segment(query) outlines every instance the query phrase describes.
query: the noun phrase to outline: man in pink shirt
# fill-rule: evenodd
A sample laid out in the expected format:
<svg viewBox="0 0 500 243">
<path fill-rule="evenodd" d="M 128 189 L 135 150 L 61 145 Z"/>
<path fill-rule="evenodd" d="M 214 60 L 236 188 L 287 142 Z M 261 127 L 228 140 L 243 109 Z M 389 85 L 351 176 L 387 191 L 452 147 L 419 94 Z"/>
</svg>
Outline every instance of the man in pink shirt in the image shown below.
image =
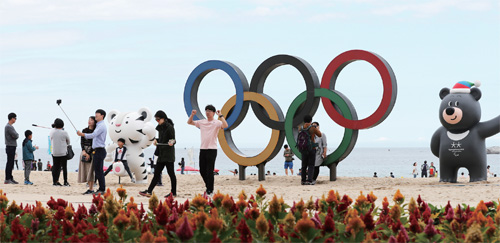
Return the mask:
<svg viewBox="0 0 500 243">
<path fill-rule="evenodd" d="M 214 167 L 217 154 L 217 137 L 220 130 L 228 127 L 228 125 L 220 110 L 216 110 L 213 105 L 206 105 L 205 110 L 207 119 L 193 121 L 193 118 L 197 110 L 193 110 L 189 118 L 187 123 L 195 126 L 200 129 L 201 135 L 201 142 L 199 158 L 200 168 L 200 173 L 206 185 L 206 194 L 210 196 L 213 194 L 214 186 Z M 218 116 L 220 120 L 214 119 L 214 115 Z"/>
</svg>

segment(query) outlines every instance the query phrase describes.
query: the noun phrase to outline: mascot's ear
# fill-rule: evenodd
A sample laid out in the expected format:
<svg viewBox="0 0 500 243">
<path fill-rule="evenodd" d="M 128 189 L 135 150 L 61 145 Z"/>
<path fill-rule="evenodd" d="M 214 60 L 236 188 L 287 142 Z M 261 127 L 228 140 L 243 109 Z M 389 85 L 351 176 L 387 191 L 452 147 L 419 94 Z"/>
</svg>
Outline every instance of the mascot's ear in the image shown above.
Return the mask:
<svg viewBox="0 0 500 243">
<path fill-rule="evenodd" d="M 140 116 L 138 119 L 139 120 L 144 120 L 142 121 L 147 122 L 151 121 L 152 117 L 153 116 L 151 112 L 148 108 L 144 107 L 140 109 L 139 108 L 138 112 Z"/>
<path fill-rule="evenodd" d="M 450 93 L 450 89 L 448 88 L 445 88 L 441 89 L 441 90 L 439 94 L 439 97 L 442 99 Z"/>
<path fill-rule="evenodd" d="M 119 115 L 119 111 L 117 110 L 113 110 L 109 112 L 107 116 L 108 120 L 108 123 L 111 122 L 112 119 L 117 116 L 118 113 Z"/>
<path fill-rule="evenodd" d="M 481 98 L 482 94 L 480 90 L 477 88 L 473 87 L 472 89 L 471 87 L 470 93 L 475 99 L 477 101 Z"/>
</svg>

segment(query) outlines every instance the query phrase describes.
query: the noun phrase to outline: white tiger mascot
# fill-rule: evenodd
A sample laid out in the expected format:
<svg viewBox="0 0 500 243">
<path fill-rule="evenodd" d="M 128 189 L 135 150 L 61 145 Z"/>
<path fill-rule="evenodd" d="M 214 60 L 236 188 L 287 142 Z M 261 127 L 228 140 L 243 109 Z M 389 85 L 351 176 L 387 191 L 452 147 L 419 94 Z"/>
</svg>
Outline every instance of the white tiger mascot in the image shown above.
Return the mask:
<svg viewBox="0 0 500 243">
<path fill-rule="evenodd" d="M 109 125 L 108 129 L 109 135 L 113 143 L 107 146 L 106 147 L 107 155 L 105 161 L 110 162 L 114 161 L 114 152 L 118 146 L 117 143 L 118 139 L 122 138 L 125 140 L 126 152 L 126 157 L 130 170 L 135 178 L 136 182 L 142 184 L 147 183 L 148 167 L 145 162 L 144 149 L 150 146 L 153 142 L 155 138 L 156 132 L 154 125 L 150 122 L 153 115 L 148 108 L 143 107 L 136 112 L 120 112 L 116 110 L 109 111 L 108 118 Z M 115 163 L 113 166 L 113 173 L 119 176 L 127 176 L 127 172 L 123 169 L 123 164 L 119 163 Z"/>
</svg>

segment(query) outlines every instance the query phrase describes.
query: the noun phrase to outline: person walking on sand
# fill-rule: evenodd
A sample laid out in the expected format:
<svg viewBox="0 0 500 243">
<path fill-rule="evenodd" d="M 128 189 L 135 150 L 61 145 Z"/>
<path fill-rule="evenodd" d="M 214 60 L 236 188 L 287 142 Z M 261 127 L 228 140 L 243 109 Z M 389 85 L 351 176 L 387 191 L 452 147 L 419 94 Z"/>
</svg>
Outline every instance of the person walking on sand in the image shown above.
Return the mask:
<svg viewBox="0 0 500 243">
<path fill-rule="evenodd" d="M 67 165 L 67 148 L 70 143 L 70 139 L 68 134 L 64 129 L 63 131 L 64 123 L 62 119 L 56 118 L 54 122 L 54 129 L 52 129 L 50 135 L 51 143 L 53 147 L 53 167 L 52 172 L 53 186 L 63 186 L 59 181 L 60 174 L 62 168 L 64 181 L 64 186 L 71 186 L 68 182 Z"/>
<path fill-rule="evenodd" d="M 5 170 L 5 177 L 4 184 L 18 184 L 18 182 L 14 180 L 12 173 L 14 165 L 14 160 L 16 155 L 17 141 L 19 135 L 16 131 L 13 125 L 17 120 L 17 115 L 14 113 L 8 113 L 8 122 L 5 127 L 5 143 L 6 147 L 5 149 L 7 156 L 7 160 Z"/>
<path fill-rule="evenodd" d="M 32 167 L 31 165 L 37 162 L 34 160 L 34 156 L 33 152 L 38 149 L 38 146 L 33 146 L 32 143 L 32 131 L 26 129 L 25 134 L 25 138 L 22 145 L 23 145 L 23 161 L 25 166 L 24 170 L 25 169 L 24 173 L 25 177 L 24 184 L 27 185 L 33 185 L 29 178 Z"/>
<path fill-rule="evenodd" d="M 98 180 L 99 186 L 98 190 L 93 194 L 97 195 L 99 194 L 104 195 L 106 189 L 105 178 L 103 172 L 103 167 L 104 159 L 106 156 L 105 143 L 107 132 L 107 128 L 104 121 L 106 114 L 105 110 L 99 109 L 95 113 L 95 118 L 97 122 L 95 130 L 91 133 L 82 133 L 81 131 L 77 131 L 77 135 L 83 137 L 87 139 L 93 139 L 92 144 L 92 148 L 94 151 L 94 155 L 93 159 L 95 176 Z"/>
<path fill-rule="evenodd" d="M 184 174 L 185 164 L 184 158 L 181 158 L 181 162 L 180 160 L 179 165 L 181 169 L 181 174 Z"/>
<path fill-rule="evenodd" d="M 285 174 L 288 175 L 288 169 L 290 169 L 291 173 L 292 176 L 293 174 L 293 155 L 294 155 L 291 149 L 285 143 L 284 148 L 285 150 L 283 155 L 285 158 L 284 168 L 285 170 Z"/>
<path fill-rule="evenodd" d="M 413 166 L 413 170 L 412 172 L 413 178 L 416 178 L 418 174 L 417 162 L 414 162 Z"/>
<path fill-rule="evenodd" d="M 81 137 L 81 141 L 80 142 L 82 151 L 80 158 L 78 174 L 78 183 L 87 183 L 88 187 L 87 191 L 84 192 L 83 195 L 92 194 L 94 193 L 93 187 L 95 178 L 94 173 L 93 154 L 92 143 L 93 139 L 86 139 L 85 137 Z M 88 120 L 88 126 L 82 130 L 82 133 L 93 133 L 96 127 L 97 122 L 95 116 L 90 116 Z"/>
<path fill-rule="evenodd" d="M 427 161 L 424 161 L 424 163 L 421 167 L 421 178 L 426 177 L 427 179 L 428 175 L 427 172 L 429 168 L 428 169 Z"/>
<path fill-rule="evenodd" d="M 175 131 L 173 121 L 169 119 L 164 111 L 160 110 L 155 113 L 155 118 L 158 123 L 156 129 L 158 132 L 158 139 L 154 143 L 157 147 L 158 156 L 157 158 L 154 176 L 147 190 L 139 192 L 140 195 L 148 197 L 151 197 L 152 192 L 157 185 L 162 173 L 163 169 L 166 168 L 171 182 L 171 192 L 166 195 L 165 198 L 177 196 L 176 191 L 176 186 L 177 182 L 175 173 L 174 169 L 175 157 Z"/>
<path fill-rule="evenodd" d="M 207 105 L 205 108 L 206 119 L 194 121 L 194 116 L 197 112 L 193 110 L 187 122 L 190 125 L 195 126 L 200 129 L 201 139 L 200 152 L 199 156 L 200 172 L 206 187 L 206 193 L 209 197 L 213 194 L 214 186 L 214 168 L 217 155 L 217 137 L 220 130 L 229 127 L 224 117 L 218 109 L 217 112 L 213 105 Z M 215 119 L 214 115 L 218 115 L 219 120 Z"/>
<path fill-rule="evenodd" d="M 313 179 L 311 184 L 313 185 L 316 184 L 316 181 L 320 171 L 320 167 L 324 160 L 327 156 L 327 139 L 325 134 L 321 132 L 321 136 L 319 137 L 315 135 L 315 142 L 317 143 L 317 147 L 316 151 L 315 160 L 314 174 Z M 312 122 L 313 126 L 316 126 L 317 129 L 321 129 L 318 122 Z"/>
<path fill-rule="evenodd" d="M 312 116 L 306 114 L 303 119 L 304 123 L 305 124 L 301 125 L 297 139 L 297 145 L 301 153 L 302 159 L 302 168 L 301 185 L 312 185 L 314 174 L 315 161 L 317 145 L 315 142 L 315 135 L 320 138 L 322 135 L 320 131 L 316 126 L 312 124 Z"/>
</svg>

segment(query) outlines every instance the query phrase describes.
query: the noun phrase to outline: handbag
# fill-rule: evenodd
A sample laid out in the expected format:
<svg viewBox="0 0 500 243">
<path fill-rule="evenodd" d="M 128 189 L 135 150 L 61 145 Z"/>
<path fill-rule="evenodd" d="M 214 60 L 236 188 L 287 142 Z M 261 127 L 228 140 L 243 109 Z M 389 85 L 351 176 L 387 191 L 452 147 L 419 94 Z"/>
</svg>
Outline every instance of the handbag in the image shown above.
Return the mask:
<svg viewBox="0 0 500 243">
<path fill-rule="evenodd" d="M 66 155 L 67 160 L 71 160 L 74 156 L 74 151 L 73 153 L 72 145 L 68 145 L 67 148 L 67 157 Z"/>
</svg>

